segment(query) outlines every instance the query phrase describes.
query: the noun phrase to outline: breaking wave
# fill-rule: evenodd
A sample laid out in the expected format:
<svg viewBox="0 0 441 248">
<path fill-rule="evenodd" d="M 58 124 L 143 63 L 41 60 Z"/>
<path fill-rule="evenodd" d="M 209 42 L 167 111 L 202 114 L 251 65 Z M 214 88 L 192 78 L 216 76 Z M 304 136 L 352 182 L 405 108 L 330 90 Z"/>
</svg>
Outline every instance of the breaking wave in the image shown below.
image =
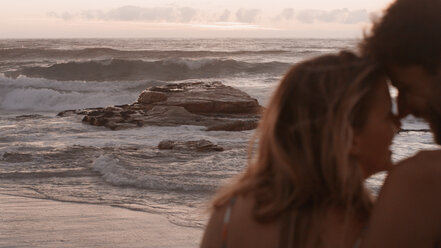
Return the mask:
<svg viewBox="0 0 441 248">
<path fill-rule="evenodd" d="M 125 166 L 124 167 L 124 162 L 111 155 L 102 155 L 93 162 L 93 169 L 101 174 L 106 182 L 115 186 L 124 187 L 131 187 L 156 190 L 166 191 L 199 192 L 212 192 L 215 188 L 210 185 L 201 183 L 194 181 L 184 181 L 179 178 L 167 177 L 166 175 L 154 174 L 149 174 L 142 170 L 136 171 Z"/>
<path fill-rule="evenodd" d="M 21 77 L 16 79 L 12 79 L 0 76 L 0 109 L 9 110 L 26 110 L 45 111 L 60 111 L 68 109 L 78 109 L 92 107 L 125 104 L 135 102 L 141 91 L 148 87 L 166 84 L 164 82 L 156 81 L 122 82 L 93 82 L 69 81 L 63 82 L 45 79 Z"/>
<path fill-rule="evenodd" d="M 5 75 L 12 78 L 16 78 L 22 75 L 30 77 L 43 78 L 62 81 L 76 80 L 85 81 L 113 81 L 128 80 L 132 81 L 143 80 L 162 80 L 167 81 L 176 80 L 197 79 L 221 77 L 244 74 L 266 74 L 279 75 L 284 73 L 292 65 L 289 63 L 277 62 L 253 63 L 238 61 L 230 59 L 201 59 L 197 60 L 185 59 L 181 59 L 149 61 L 137 60 L 111 59 L 109 60 L 94 60 L 78 62 L 74 61 L 63 63 L 54 64 L 48 67 L 39 66 L 29 67 L 14 71 L 5 72 Z"/>
</svg>

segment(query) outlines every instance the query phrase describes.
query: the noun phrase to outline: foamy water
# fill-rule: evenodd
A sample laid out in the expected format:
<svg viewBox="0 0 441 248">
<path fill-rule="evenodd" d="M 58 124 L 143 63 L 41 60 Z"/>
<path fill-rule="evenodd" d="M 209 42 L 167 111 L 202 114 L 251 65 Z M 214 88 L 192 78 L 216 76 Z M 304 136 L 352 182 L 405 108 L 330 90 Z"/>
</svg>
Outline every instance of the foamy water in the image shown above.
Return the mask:
<svg viewBox="0 0 441 248">
<path fill-rule="evenodd" d="M 264 106 L 287 67 L 305 58 L 352 47 L 357 43 L 353 40 L 262 40 L 246 39 L 186 40 L 93 40 L 0 40 L 0 128 L 0 187 L 12 190 L 18 195 L 68 201 L 114 205 L 164 215 L 174 224 L 201 228 L 206 221 L 204 213 L 205 204 L 218 187 L 243 170 L 246 165 L 248 142 L 254 131 L 234 132 L 207 132 L 197 126 L 163 127 L 145 127 L 129 130 L 111 131 L 102 127 L 97 127 L 81 124 L 81 116 L 57 117 L 57 113 L 63 110 L 133 103 L 141 91 L 147 87 L 179 82 L 206 81 L 219 81 L 242 90 L 259 100 Z M 419 120 L 411 118 L 404 120 L 403 128 L 409 130 L 397 134 L 392 148 L 394 160 L 402 159 L 422 149 L 432 149 L 436 147 L 427 126 Z M 166 138 L 183 141 L 205 139 L 223 147 L 223 152 L 198 153 L 182 151 L 166 151 L 157 149 L 158 143 Z M 384 179 L 384 173 L 371 178 L 367 184 L 373 191 L 378 191 Z"/>
</svg>

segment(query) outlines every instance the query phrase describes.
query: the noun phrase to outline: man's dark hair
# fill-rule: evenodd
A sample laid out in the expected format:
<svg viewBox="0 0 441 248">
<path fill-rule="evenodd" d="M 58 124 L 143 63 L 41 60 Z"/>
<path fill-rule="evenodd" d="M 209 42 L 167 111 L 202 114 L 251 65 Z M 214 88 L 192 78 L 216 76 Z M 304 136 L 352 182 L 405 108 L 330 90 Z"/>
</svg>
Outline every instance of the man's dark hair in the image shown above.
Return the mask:
<svg viewBox="0 0 441 248">
<path fill-rule="evenodd" d="M 377 62 L 385 66 L 389 65 L 406 66 L 417 65 L 422 66 L 428 73 L 435 73 L 441 63 L 441 0 L 397 0 L 386 9 L 383 17 L 375 22 L 370 34 L 366 35 L 360 46 L 362 54 L 373 59 Z"/>
</svg>

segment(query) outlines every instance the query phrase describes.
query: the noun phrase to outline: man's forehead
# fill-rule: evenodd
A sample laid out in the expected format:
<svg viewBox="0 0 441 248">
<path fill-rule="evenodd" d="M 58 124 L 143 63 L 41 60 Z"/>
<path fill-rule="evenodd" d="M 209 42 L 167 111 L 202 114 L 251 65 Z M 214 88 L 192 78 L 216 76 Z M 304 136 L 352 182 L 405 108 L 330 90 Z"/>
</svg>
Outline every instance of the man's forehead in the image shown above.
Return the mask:
<svg viewBox="0 0 441 248">
<path fill-rule="evenodd" d="M 402 86 L 402 85 L 407 83 L 409 78 L 409 74 L 412 78 L 415 70 L 416 69 L 412 68 L 397 66 L 389 66 L 387 69 L 387 73 L 391 81 L 394 86 Z"/>
</svg>

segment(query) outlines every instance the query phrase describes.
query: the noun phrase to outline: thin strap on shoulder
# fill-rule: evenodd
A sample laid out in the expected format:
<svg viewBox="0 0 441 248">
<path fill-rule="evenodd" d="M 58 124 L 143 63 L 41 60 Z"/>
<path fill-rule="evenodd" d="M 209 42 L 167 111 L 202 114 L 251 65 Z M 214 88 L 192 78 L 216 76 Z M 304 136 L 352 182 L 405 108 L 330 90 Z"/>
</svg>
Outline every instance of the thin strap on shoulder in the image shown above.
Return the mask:
<svg viewBox="0 0 441 248">
<path fill-rule="evenodd" d="M 230 221 L 232 209 L 236 200 L 236 197 L 232 197 L 227 207 L 224 218 L 222 233 L 222 243 L 221 247 L 224 248 L 228 247 L 227 246 L 228 229 L 228 225 Z"/>
</svg>

